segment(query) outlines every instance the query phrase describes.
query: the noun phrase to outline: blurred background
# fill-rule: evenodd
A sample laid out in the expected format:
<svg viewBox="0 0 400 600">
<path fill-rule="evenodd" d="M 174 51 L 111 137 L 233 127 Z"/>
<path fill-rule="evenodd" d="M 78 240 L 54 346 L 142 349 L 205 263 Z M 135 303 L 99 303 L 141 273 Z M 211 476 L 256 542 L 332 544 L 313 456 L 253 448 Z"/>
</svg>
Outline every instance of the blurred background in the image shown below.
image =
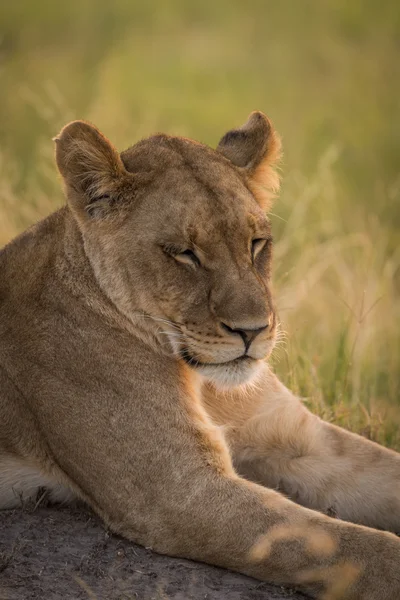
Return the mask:
<svg viewBox="0 0 400 600">
<path fill-rule="evenodd" d="M 400 448 L 400 267 L 400 5 L 397 0 L 274 0 L 131 1 L 121 0 L 69 0 L 65 3 L 43 0 L 22 0 L 0 3 L 0 244 L 64 202 L 53 160 L 52 138 L 70 119 L 81 118 L 94 122 L 121 150 L 157 130 L 188 136 L 214 146 L 225 131 L 242 123 L 254 108 L 266 112 L 282 135 L 284 145 L 283 190 L 271 213 L 276 243 L 274 277 L 274 290 L 284 333 L 275 354 L 274 365 L 281 378 L 323 416 L 393 447 Z"/>
</svg>

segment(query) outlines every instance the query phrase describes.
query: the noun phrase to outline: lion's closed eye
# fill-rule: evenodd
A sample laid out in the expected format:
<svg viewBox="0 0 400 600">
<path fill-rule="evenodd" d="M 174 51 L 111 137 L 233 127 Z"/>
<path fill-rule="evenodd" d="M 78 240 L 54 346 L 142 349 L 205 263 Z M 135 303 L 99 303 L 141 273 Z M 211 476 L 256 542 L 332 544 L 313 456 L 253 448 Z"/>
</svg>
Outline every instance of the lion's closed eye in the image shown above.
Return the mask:
<svg viewBox="0 0 400 600">
<path fill-rule="evenodd" d="M 189 248 L 185 249 L 172 245 L 168 244 L 163 247 L 164 252 L 173 258 L 178 262 L 188 265 L 197 267 L 202 265 L 198 257 L 194 251 Z"/>
<path fill-rule="evenodd" d="M 262 238 L 258 238 L 253 240 L 251 249 L 252 259 L 254 260 L 257 256 L 260 253 L 267 243 L 267 240 Z"/>
<path fill-rule="evenodd" d="M 197 256 L 192 250 L 188 249 L 178 254 L 174 257 L 177 261 L 182 263 L 184 264 L 188 264 L 196 266 L 201 266 L 200 260 Z"/>
<path fill-rule="evenodd" d="M 253 264 L 262 254 L 264 250 L 267 251 L 271 247 L 272 243 L 272 237 L 270 236 L 266 238 L 257 238 L 253 239 L 251 246 L 251 256 Z"/>
</svg>

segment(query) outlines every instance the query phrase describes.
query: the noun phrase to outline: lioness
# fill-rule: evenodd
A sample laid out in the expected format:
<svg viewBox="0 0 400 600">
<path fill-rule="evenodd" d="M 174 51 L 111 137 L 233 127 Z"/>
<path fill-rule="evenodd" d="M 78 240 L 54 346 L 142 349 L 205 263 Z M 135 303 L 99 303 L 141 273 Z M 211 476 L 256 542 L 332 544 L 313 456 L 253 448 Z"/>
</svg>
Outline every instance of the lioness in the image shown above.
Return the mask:
<svg viewBox="0 0 400 600">
<path fill-rule="evenodd" d="M 68 204 L 18 237 L 0 252 L 0 507 L 13 508 L 45 486 L 54 502 L 78 497 L 88 503 L 115 532 L 159 552 L 220 565 L 274 583 L 295 586 L 318 599 L 393 600 L 400 599 L 400 541 L 395 535 L 372 528 L 400 531 L 400 455 L 316 418 L 277 379 L 266 364 L 276 336 L 276 318 L 269 288 L 272 239 L 266 211 L 279 182 L 274 167 L 280 151 L 279 139 L 267 117 L 255 111 L 243 127 L 226 133 L 215 150 L 188 139 L 156 134 L 120 154 L 94 126 L 80 120 L 67 125 L 55 140 L 57 165 L 64 181 Z"/>
</svg>

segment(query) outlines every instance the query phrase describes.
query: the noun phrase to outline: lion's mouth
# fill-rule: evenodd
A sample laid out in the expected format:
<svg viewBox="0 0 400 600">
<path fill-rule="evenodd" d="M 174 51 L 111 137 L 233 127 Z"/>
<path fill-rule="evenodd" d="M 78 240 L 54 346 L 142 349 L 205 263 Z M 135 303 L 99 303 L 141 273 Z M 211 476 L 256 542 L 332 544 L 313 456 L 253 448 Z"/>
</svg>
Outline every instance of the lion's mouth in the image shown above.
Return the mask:
<svg viewBox="0 0 400 600">
<path fill-rule="evenodd" d="M 246 354 L 244 354 L 234 359 L 228 361 L 220 362 L 203 362 L 198 360 L 194 357 L 190 355 L 187 348 L 182 348 L 180 352 L 180 356 L 186 363 L 192 367 L 197 368 L 212 366 L 233 366 L 243 362 L 250 361 L 256 360 Z"/>
</svg>

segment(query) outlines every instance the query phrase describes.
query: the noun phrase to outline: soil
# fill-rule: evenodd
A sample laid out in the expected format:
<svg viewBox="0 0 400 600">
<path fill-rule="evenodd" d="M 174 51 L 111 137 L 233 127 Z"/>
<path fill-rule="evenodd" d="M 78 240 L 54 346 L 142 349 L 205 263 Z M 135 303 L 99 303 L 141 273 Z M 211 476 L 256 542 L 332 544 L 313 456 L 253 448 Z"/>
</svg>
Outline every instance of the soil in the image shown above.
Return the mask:
<svg viewBox="0 0 400 600">
<path fill-rule="evenodd" d="M 300 600 L 306 598 L 290 590 L 271 586 L 229 571 L 190 561 L 162 556 L 109 533 L 95 516 L 85 509 L 39 508 L 33 511 L 25 510 L 0 511 L 0 600 L 224 600 Z"/>
</svg>

